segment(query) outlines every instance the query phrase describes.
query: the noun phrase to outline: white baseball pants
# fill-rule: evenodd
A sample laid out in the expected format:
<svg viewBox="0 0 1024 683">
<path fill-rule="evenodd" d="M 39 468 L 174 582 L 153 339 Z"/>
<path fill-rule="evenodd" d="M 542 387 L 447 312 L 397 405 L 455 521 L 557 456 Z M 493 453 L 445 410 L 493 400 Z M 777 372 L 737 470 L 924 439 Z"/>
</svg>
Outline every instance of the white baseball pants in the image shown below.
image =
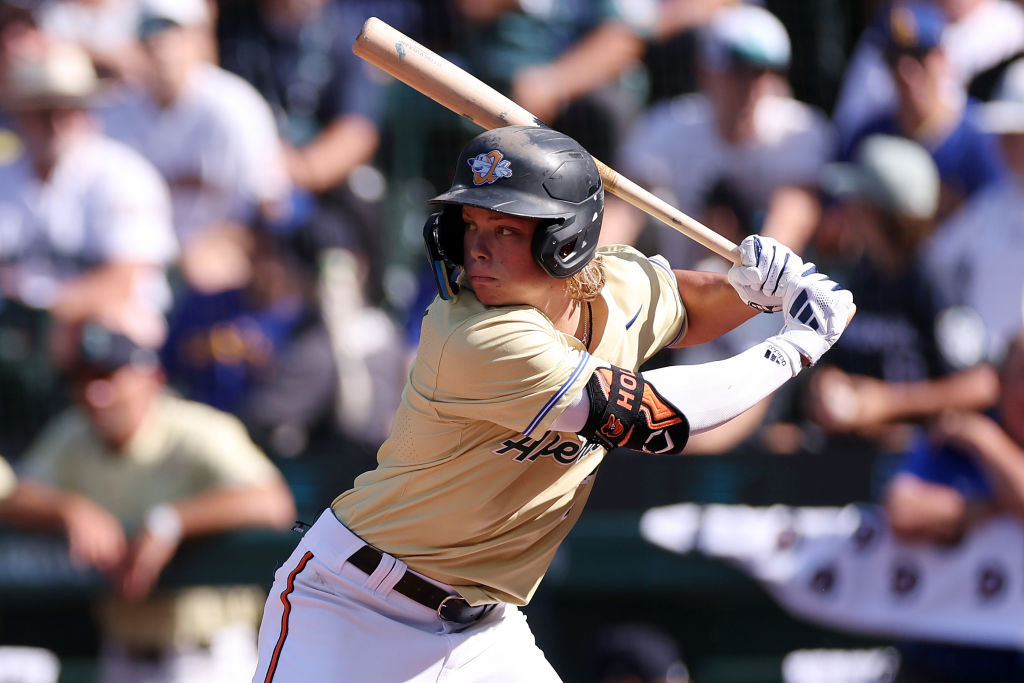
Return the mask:
<svg viewBox="0 0 1024 683">
<path fill-rule="evenodd" d="M 275 575 L 259 633 L 259 663 L 252 683 L 334 683 L 349 681 L 362 683 L 439 682 L 518 681 L 536 683 L 561 681 L 535 642 L 524 615 L 513 605 L 499 605 L 468 626 L 443 620 L 432 610 L 391 589 L 408 569 L 403 562 L 387 554 L 371 576 L 345 561 L 365 543 L 338 521 L 329 508 L 302 537 L 293 553 Z"/>
</svg>

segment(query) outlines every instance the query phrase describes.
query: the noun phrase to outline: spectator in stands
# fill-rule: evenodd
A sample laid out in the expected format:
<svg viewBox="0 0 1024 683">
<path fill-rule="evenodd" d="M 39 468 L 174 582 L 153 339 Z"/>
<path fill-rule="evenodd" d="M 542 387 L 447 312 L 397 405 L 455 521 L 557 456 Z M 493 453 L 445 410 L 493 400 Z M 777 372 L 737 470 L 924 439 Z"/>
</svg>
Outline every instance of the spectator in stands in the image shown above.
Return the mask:
<svg viewBox="0 0 1024 683">
<path fill-rule="evenodd" d="M 385 236 L 379 224 L 380 175 L 371 167 L 381 143 L 382 91 L 379 71 L 354 55 L 351 46 L 366 17 L 366 7 L 357 3 L 322 0 L 260 0 L 233 8 L 218 27 L 221 65 L 250 82 L 269 103 L 275 116 L 278 133 L 284 143 L 286 167 L 293 185 L 315 198 L 314 207 L 323 216 L 316 224 L 322 233 L 317 239 L 325 248 L 345 248 L 364 259 L 373 298 L 379 297 Z M 388 12 L 395 2 L 377 9 Z"/>
<path fill-rule="evenodd" d="M 811 376 L 811 407 L 816 419 L 828 430 L 883 436 L 888 427 L 902 421 L 933 417 L 946 408 L 977 409 L 991 405 L 995 398 L 996 377 L 968 336 L 979 339 L 983 329 L 951 309 L 921 263 L 920 246 L 930 233 L 939 198 L 939 172 L 927 151 L 916 143 L 901 137 L 877 135 L 865 138 L 853 162 L 828 166 L 822 180 L 827 192 L 841 201 L 848 233 L 858 240 L 860 253 L 844 283 L 857 297 L 858 311 L 841 342 L 834 347 L 827 363 Z"/>
<path fill-rule="evenodd" d="M 251 83 L 272 106 L 280 135 L 286 143 L 287 166 L 294 184 L 316 193 L 331 190 L 347 180 L 355 168 L 372 161 L 379 143 L 378 119 L 380 104 L 378 90 L 371 81 L 369 67 L 352 53 L 352 44 L 365 18 L 351 9 L 350 4 L 315 0 L 258 0 L 253 8 L 234 14 L 234 21 L 219 26 L 219 52 L 223 66 Z"/>
<path fill-rule="evenodd" d="M 921 434 L 905 457 L 887 489 L 885 506 L 893 532 L 906 541 L 945 544 L 956 543 L 971 527 L 995 514 L 1009 515 L 1024 520 L 1024 334 L 1018 334 L 1010 346 L 1001 369 L 999 399 L 991 416 L 966 410 L 944 413 L 925 433 Z M 1024 655 L 1020 652 L 907 642 L 900 647 L 901 663 L 897 681 L 1007 681 L 1024 679 Z"/>
<path fill-rule="evenodd" d="M 658 103 L 636 122 L 632 133 L 619 148 L 616 163 L 626 176 L 660 195 L 691 216 L 703 214 L 701 202 L 714 182 L 726 179 L 762 217 L 760 232 L 774 237 L 801 252 L 818 222 L 819 207 L 815 188 L 818 172 L 833 152 L 833 138 L 825 115 L 789 97 L 785 74 L 790 58 L 790 44 L 784 25 L 761 6 L 741 5 L 720 9 L 703 32 L 700 54 L 701 91 Z M 601 241 L 636 244 L 647 217 L 617 198 L 608 197 Z M 666 255 L 675 267 L 688 268 L 705 255 L 702 247 L 669 231 L 654 230 L 654 251 Z"/>
<path fill-rule="evenodd" d="M 278 471 L 252 442 L 238 421 L 210 407 L 169 396 L 154 348 L 128 335 L 124 319 L 88 320 L 77 337 L 75 361 L 67 376 L 74 393 L 74 406 L 42 431 L 22 462 L 24 483 L 53 493 L 50 504 L 38 507 L 35 517 L 22 517 L 21 522 L 66 532 L 73 561 L 102 571 L 110 580 L 111 593 L 98 599 L 98 618 L 102 629 L 101 682 L 171 681 L 248 681 L 255 664 L 255 628 L 265 594 L 259 586 L 236 586 L 161 588 L 157 582 L 183 540 L 248 527 L 286 528 L 294 517 L 293 497 Z"/>
<path fill-rule="evenodd" d="M 138 83 L 141 79 L 144 56 L 137 38 L 137 27 L 139 16 L 139 4 L 137 0 L 45 0 L 37 5 L 36 13 L 40 27 L 49 37 L 60 42 L 73 42 L 84 48 L 89 54 L 101 77 L 108 76 Z"/>
<path fill-rule="evenodd" d="M 929 151 L 938 167 L 942 184 L 937 218 L 941 221 L 965 200 L 987 185 L 999 180 L 1003 171 L 994 138 L 979 129 L 976 117 L 976 103 L 954 77 L 942 41 L 946 21 L 940 10 L 930 3 L 917 0 L 897 3 L 882 15 L 883 56 L 896 87 L 896 96 L 893 106 L 867 121 L 841 142 L 840 158 L 848 160 L 864 138 L 874 133 L 904 136 L 919 143 Z"/>
<path fill-rule="evenodd" d="M 3 105 L 10 113 L 12 126 L 0 168 L 0 293 L 5 301 L 0 311 L 0 328 L 6 341 L 0 351 L 0 385 L 4 393 L 0 406 L 0 433 L 9 452 L 24 447 L 26 440 L 65 400 L 52 364 L 62 359 L 46 354 L 47 338 L 60 348 L 60 335 L 46 333 L 51 324 L 59 331 L 105 307 L 131 306 L 166 310 L 172 298 L 164 271 L 178 253 L 171 222 L 168 188 L 156 170 L 140 155 L 102 134 L 90 110 L 100 87 L 88 56 L 71 44 L 49 44 L 24 15 L 2 25 Z"/>
<path fill-rule="evenodd" d="M 334 422 L 333 406 L 339 380 L 331 340 L 318 307 L 315 246 L 303 240 L 304 234 L 280 235 L 265 229 L 252 230 L 247 248 L 248 274 L 244 287 L 211 294 L 190 289 L 183 292 L 170 318 L 168 339 L 161 353 L 170 382 L 186 397 L 238 415 L 257 441 L 281 456 L 298 455 L 316 435 L 326 436 Z"/>
<path fill-rule="evenodd" d="M 1024 49 L 1024 8 L 1014 0 L 932 0 L 932 4 L 945 15 L 948 22 L 939 37 L 953 80 L 960 89 L 973 91 L 972 83 L 977 79 L 983 78 Z M 869 121 L 891 110 L 897 100 L 896 86 L 885 59 L 886 29 L 892 2 L 884 2 L 878 9 L 871 23 L 859 38 L 848 63 L 837 102 L 833 111 L 833 119 L 842 138 L 847 139 Z"/>
<path fill-rule="evenodd" d="M 573 137 L 599 159 L 610 159 L 631 120 L 639 111 L 647 94 L 640 61 L 655 21 L 656 1 L 638 0 L 629 3 L 563 0 L 541 3 L 521 3 L 514 0 L 450 0 L 456 20 L 464 23 L 455 49 L 466 59 L 469 71 L 506 94 L 543 121 Z"/>
<path fill-rule="evenodd" d="M 991 359 L 1000 359 L 1007 343 L 1024 327 L 1024 271 L 1019 267 L 1024 258 L 1024 58 L 1013 63 L 1005 72 L 992 102 L 982 104 L 979 109 L 981 128 L 998 136 L 1008 173 L 1003 180 L 984 189 L 941 226 L 927 245 L 927 262 L 935 274 L 935 279 L 951 288 L 955 302 L 968 306 L 980 315 L 987 333 L 987 353 Z"/>
<path fill-rule="evenodd" d="M 38 30 L 38 24 L 32 11 L 28 6 L 6 2 L 0 2 L 0 69 L 0 73 L 6 73 L 8 61 L 11 57 L 18 56 L 38 57 L 47 42 L 45 35 Z"/>
<path fill-rule="evenodd" d="M 75 320 L 92 313 L 99 306 L 129 300 L 159 308 L 170 304 L 163 270 L 176 253 L 176 243 L 171 230 L 167 188 L 151 165 L 132 151 L 101 134 L 87 109 L 97 92 L 97 80 L 91 62 L 82 51 L 69 44 L 55 44 L 43 49 L 39 57 L 16 56 L 9 60 L 5 81 L 6 105 L 11 112 L 25 153 L 0 169 L 0 281 L 5 296 L 36 308 L 46 308 L 62 319 Z"/>
<path fill-rule="evenodd" d="M 290 188 L 281 146 L 268 105 L 247 82 L 208 61 L 212 36 L 211 18 L 206 0 L 141 0 L 139 31 L 146 55 L 146 89 L 123 88 L 103 113 L 109 132 L 143 153 L 161 172 L 171 187 L 175 229 L 182 246 L 181 268 L 188 282 L 211 292 L 232 285 L 240 275 L 237 269 L 245 260 L 236 241 L 248 223 L 261 218 L 288 219 Z"/>
</svg>

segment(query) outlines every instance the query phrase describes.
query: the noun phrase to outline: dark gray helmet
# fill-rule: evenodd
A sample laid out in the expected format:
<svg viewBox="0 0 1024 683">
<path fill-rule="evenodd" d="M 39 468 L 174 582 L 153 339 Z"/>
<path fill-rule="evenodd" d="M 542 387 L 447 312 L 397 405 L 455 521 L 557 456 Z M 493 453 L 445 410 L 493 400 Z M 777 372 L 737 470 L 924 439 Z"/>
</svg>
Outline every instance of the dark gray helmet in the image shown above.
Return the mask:
<svg viewBox="0 0 1024 683">
<path fill-rule="evenodd" d="M 452 264 L 463 265 L 462 239 L 465 226 L 461 216 L 461 205 L 480 207 L 518 216 L 544 219 L 533 236 L 532 249 L 535 260 L 550 275 L 557 278 L 567 278 L 582 269 L 592 258 L 596 249 L 603 215 L 604 195 L 599 172 L 591 155 L 576 141 L 560 132 L 543 127 L 509 126 L 484 132 L 472 139 L 461 151 L 455 170 L 453 183 L 448 191 L 431 199 L 429 203 L 444 205 L 440 213 L 433 216 L 425 233 L 429 253 L 432 247 Z"/>
</svg>

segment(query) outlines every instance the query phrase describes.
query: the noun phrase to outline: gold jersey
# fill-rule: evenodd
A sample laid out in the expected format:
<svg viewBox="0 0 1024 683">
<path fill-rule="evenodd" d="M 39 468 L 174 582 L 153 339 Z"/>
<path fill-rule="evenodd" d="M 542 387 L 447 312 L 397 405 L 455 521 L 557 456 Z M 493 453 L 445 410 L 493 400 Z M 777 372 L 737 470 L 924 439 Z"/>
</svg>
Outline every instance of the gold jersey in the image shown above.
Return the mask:
<svg viewBox="0 0 1024 683">
<path fill-rule="evenodd" d="M 454 587 L 472 604 L 498 601 L 526 605 L 539 584 L 558 547 L 582 512 L 605 449 L 576 434 L 549 430 L 556 417 L 578 397 L 601 360 L 632 370 L 686 333 L 686 317 L 674 275 L 662 257 L 649 258 L 630 247 L 602 247 L 608 282 L 593 306 L 593 338 L 589 353 L 575 337 L 558 331 L 542 312 L 530 306 L 484 306 L 464 284 L 455 301 L 434 300 L 424 315 L 419 349 L 390 436 L 378 452 L 378 467 L 356 478 L 353 488 L 336 498 L 331 507 L 338 519 L 365 541 L 405 561 L 411 568 Z"/>
</svg>

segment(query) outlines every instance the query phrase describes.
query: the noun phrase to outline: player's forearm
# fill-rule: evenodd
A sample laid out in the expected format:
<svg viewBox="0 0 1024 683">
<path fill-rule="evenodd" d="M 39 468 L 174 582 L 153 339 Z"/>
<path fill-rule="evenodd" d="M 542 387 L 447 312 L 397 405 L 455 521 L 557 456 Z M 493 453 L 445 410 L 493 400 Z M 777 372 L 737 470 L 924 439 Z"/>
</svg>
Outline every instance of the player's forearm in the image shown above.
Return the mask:
<svg viewBox="0 0 1024 683">
<path fill-rule="evenodd" d="M 675 270 L 680 295 L 687 312 L 688 328 L 686 335 L 673 347 L 678 348 L 696 345 L 712 340 L 733 329 L 758 314 L 756 310 L 746 305 L 740 298 L 724 274 L 696 271 Z M 780 317 L 779 326 L 783 323 Z"/>
<path fill-rule="evenodd" d="M 793 363 L 799 364 L 799 355 L 793 350 L 782 351 L 786 343 L 778 337 L 774 337 L 728 359 L 703 364 L 673 366 L 642 372 L 642 377 L 662 396 L 687 418 L 690 434 L 698 434 L 723 424 L 740 415 L 770 395 L 795 375 Z M 590 414 L 591 404 L 585 389 L 574 404 L 560 414 L 552 428 L 559 431 L 581 432 Z"/>
<path fill-rule="evenodd" d="M 693 365 L 668 366 L 642 373 L 644 378 L 687 417 L 691 434 L 698 434 L 723 424 L 740 415 L 769 396 L 794 376 L 793 361 L 799 362 L 798 356 L 792 357 L 782 351 L 779 339 L 774 337 L 726 360 Z"/>
</svg>

